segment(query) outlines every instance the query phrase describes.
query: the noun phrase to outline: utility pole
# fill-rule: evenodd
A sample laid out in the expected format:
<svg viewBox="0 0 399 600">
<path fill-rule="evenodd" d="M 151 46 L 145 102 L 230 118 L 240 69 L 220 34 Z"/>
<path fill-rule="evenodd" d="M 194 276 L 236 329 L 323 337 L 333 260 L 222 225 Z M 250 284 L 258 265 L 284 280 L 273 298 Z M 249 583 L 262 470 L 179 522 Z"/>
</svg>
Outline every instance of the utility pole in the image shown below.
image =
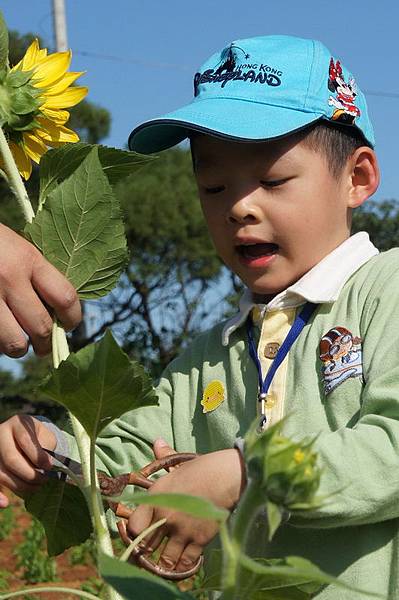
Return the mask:
<svg viewBox="0 0 399 600">
<path fill-rule="evenodd" d="M 65 0 L 52 0 L 53 10 L 53 18 L 54 34 L 55 48 L 57 52 L 63 52 L 68 50 L 67 31 L 66 23 L 65 4 Z"/>
</svg>

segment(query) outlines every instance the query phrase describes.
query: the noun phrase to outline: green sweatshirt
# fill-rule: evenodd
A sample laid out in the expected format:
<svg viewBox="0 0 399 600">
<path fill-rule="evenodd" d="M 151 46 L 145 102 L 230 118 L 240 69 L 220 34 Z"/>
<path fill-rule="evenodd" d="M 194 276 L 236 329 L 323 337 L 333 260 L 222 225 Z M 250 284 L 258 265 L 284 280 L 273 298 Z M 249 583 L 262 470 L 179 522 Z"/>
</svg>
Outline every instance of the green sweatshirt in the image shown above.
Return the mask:
<svg viewBox="0 0 399 600">
<path fill-rule="evenodd" d="M 399 248 L 370 258 L 346 279 L 335 300 L 321 303 L 291 349 L 268 407 L 270 421 L 281 413 L 293 413 L 285 425 L 284 434 L 298 438 L 318 434 L 317 446 L 320 463 L 324 470 L 319 494 L 324 495 L 335 494 L 324 507 L 300 517 L 293 517 L 279 529 L 270 548 L 263 533 L 264 521 L 261 515 L 254 526 L 248 548 L 254 557 L 296 555 L 310 559 L 323 569 L 350 584 L 384 594 L 390 600 L 399 599 L 399 321 Z M 167 368 L 158 385 L 159 406 L 143 408 L 126 414 L 107 428 L 98 441 L 98 462 L 113 474 L 135 469 L 152 460 L 152 442 L 161 435 L 178 451 L 210 452 L 233 446 L 237 437 L 243 437 L 256 415 L 257 371 L 248 353 L 245 325 L 239 324 L 231 330 L 225 346 L 221 342 L 227 324 L 223 323 L 200 336 Z M 258 310 L 259 332 L 259 354 L 272 361 L 273 345 L 267 335 L 265 323 L 280 311 L 288 317 L 284 320 L 289 325 L 303 298 L 295 309 Z M 354 594 L 329 585 L 317 595 L 317 600 L 353 600 Z M 281 342 L 276 332 L 274 344 Z"/>
</svg>

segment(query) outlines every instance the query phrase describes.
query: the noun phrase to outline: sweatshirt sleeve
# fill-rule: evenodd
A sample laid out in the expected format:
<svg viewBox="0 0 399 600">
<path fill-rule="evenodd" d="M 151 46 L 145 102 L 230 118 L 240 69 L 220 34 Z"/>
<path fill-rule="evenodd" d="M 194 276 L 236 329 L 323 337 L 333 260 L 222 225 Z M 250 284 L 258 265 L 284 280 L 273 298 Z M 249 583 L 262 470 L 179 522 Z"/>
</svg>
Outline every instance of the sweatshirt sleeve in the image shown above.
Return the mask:
<svg viewBox="0 0 399 600">
<path fill-rule="evenodd" d="M 174 441 L 171 415 L 172 409 L 172 392 L 167 371 L 162 377 L 156 389 L 159 405 L 142 407 L 128 412 L 108 425 L 101 433 L 96 442 L 96 460 L 97 468 L 105 471 L 111 475 L 137 470 L 154 459 L 152 448 L 155 438 L 162 437 L 174 448 Z M 56 435 L 58 442 L 66 443 L 69 447 L 68 456 L 79 461 L 78 450 L 74 436 L 59 430 Z"/>
<path fill-rule="evenodd" d="M 318 528 L 338 527 L 374 523 L 399 517 L 399 310 L 397 304 L 399 293 L 399 270 L 390 275 L 373 295 L 365 304 L 361 322 L 361 334 L 363 341 L 363 369 L 365 381 L 359 418 L 353 427 L 344 427 L 327 434 L 321 434 L 315 444 L 323 471 L 319 491 L 320 496 L 331 496 L 324 506 L 319 509 L 293 517 L 290 521 L 295 526 Z"/>
</svg>

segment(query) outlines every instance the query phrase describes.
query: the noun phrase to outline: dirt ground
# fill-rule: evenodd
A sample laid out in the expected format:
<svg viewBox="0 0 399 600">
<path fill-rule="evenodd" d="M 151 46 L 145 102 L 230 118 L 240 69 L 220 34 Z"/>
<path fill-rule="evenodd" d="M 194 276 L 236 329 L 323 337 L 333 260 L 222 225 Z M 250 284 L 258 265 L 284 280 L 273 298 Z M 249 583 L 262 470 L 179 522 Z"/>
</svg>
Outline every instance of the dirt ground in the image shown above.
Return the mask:
<svg viewBox="0 0 399 600">
<path fill-rule="evenodd" d="M 27 583 L 22 577 L 23 568 L 17 569 L 17 558 L 14 554 L 15 547 L 24 540 L 23 534 L 30 524 L 30 516 L 25 512 L 22 501 L 18 498 L 12 496 L 12 504 L 14 520 L 14 525 L 12 530 L 5 540 L 0 541 L 0 571 L 7 573 L 7 579 L 8 589 L 1 589 L 0 595 L 9 591 L 16 591 L 23 588 L 30 587 L 40 587 L 46 584 L 41 583 L 35 584 Z M 70 561 L 70 551 L 66 551 L 64 554 L 56 558 L 57 568 L 57 582 L 47 584 L 50 586 L 65 586 L 74 588 L 78 588 L 92 578 L 97 576 L 94 566 L 81 564 L 71 566 Z M 42 593 L 34 596 L 44 600 L 56 600 L 77 599 L 76 595 L 65 594 L 57 592 L 55 593 Z"/>
</svg>

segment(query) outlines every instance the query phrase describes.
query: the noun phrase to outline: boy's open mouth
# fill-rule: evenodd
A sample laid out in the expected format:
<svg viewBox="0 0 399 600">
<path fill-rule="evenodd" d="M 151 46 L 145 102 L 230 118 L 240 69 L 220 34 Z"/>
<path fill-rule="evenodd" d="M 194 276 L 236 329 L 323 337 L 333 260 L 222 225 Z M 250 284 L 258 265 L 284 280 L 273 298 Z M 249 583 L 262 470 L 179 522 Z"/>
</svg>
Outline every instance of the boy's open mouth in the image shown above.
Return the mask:
<svg viewBox="0 0 399 600">
<path fill-rule="evenodd" d="M 265 256 L 272 256 L 278 251 L 279 247 L 277 244 L 271 243 L 254 243 L 252 244 L 242 244 L 237 246 L 237 250 L 240 255 L 246 259 L 257 258 Z"/>
</svg>

